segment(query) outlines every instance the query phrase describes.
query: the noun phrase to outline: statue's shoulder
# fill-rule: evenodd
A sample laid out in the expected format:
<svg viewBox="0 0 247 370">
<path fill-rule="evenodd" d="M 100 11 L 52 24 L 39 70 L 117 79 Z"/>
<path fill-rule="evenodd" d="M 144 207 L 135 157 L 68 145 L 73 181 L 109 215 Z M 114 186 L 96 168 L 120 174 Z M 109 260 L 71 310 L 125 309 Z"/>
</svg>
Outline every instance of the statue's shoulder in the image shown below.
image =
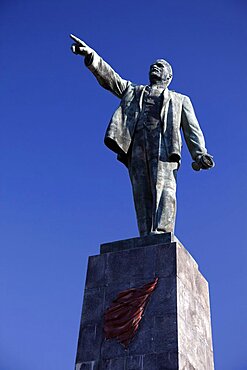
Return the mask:
<svg viewBox="0 0 247 370">
<path fill-rule="evenodd" d="M 181 99 L 188 98 L 187 96 L 181 93 L 177 92 L 174 90 L 169 90 L 169 91 L 171 95 L 171 96 L 176 97 Z"/>
<path fill-rule="evenodd" d="M 126 94 L 127 92 L 127 94 L 131 92 L 135 92 L 140 91 L 146 86 L 142 85 L 138 85 L 130 81 L 129 80 L 126 88 L 125 93 Z"/>
<path fill-rule="evenodd" d="M 141 91 L 148 85 L 142 85 L 132 84 L 133 88 L 134 89 L 136 90 L 134 91 Z"/>
<path fill-rule="evenodd" d="M 123 100 L 132 100 L 134 96 L 138 97 L 141 93 L 145 87 L 147 85 L 138 85 L 131 82 L 132 83 L 129 83 L 125 91 L 123 98 Z"/>
</svg>

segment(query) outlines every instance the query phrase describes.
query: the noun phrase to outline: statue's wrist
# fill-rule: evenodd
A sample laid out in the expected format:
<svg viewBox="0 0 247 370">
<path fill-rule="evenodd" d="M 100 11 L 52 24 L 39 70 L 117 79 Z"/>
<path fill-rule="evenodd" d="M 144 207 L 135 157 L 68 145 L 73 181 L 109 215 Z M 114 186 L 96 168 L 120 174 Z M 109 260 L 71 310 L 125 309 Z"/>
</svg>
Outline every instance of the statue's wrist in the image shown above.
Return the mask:
<svg viewBox="0 0 247 370">
<path fill-rule="evenodd" d="M 85 54 L 84 62 L 87 67 L 91 65 L 93 61 L 93 54 L 92 52 L 90 53 L 86 55 Z"/>
</svg>

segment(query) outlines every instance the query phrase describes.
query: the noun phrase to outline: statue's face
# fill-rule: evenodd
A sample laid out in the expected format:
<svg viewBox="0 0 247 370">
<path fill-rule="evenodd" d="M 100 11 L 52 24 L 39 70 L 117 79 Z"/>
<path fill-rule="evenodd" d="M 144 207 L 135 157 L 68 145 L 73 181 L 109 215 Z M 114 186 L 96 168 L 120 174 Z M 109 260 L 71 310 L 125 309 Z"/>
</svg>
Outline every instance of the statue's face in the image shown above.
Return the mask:
<svg viewBox="0 0 247 370">
<path fill-rule="evenodd" d="M 171 80 L 171 67 L 169 70 L 168 64 L 167 62 L 161 59 L 157 59 L 153 64 L 151 64 L 149 72 L 149 78 L 151 83 L 160 82 L 164 82 L 169 80 L 170 78 Z"/>
</svg>

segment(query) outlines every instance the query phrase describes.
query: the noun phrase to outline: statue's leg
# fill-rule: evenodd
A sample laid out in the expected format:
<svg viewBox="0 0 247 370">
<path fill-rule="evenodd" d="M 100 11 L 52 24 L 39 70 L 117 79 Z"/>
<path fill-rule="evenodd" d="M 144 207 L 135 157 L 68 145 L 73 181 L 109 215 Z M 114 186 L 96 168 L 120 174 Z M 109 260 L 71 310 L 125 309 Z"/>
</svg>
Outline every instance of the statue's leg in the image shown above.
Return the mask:
<svg viewBox="0 0 247 370">
<path fill-rule="evenodd" d="M 178 164 L 175 162 L 168 162 L 163 142 L 161 138 L 159 126 L 158 128 L 150 131 L 146 129 L 136 131 L 133 142 L 131 154 L 129 157 L 129 173 L 132 185 L 133 194 L 139 232 L 141 236 L 147 235 L 153 232 L 174 232 L 176 212 L 176 179 Z"/>
<path fill-rule="evenodd" d="M 165 145 L 160 130 L 160 125 L 156 129 L 149 131 L 151 132 L 146 131 L 146 144 L 148 160 L 147 162 L 149 167 L 150 179 L 153 200 L 152 205 L 152 232 L 173 232 L 175 227 L 176 207 L 176 180 L 178 164 L 175 162 L 169 162 L 167 156 Z"/>
<path fill-rule="evenodd" d="M 174 232 L 175 225 L 176 211 L 176 184 L 177 170 L 178 164 L 175 162 L 164 162 L 160 160 L 158 162 L 157 180 L 156 187 L 156 212 L 155 216 L 154 225 L 155 231 L 160 232 Z"/>
<path fill-rule="evenodd" d="M 153 197 L 151 189 L 150 178 L 149 170 L 146 155 L 144 131 L 142 129 L 135 132 L 135 136 L 133 141 L 131 153 L 129 157 L 129 162 L 128 167 L 131 181 L 137 220 L 140 236 L 148 235 L 152 228 L 152 217 Z"/>
</svg>

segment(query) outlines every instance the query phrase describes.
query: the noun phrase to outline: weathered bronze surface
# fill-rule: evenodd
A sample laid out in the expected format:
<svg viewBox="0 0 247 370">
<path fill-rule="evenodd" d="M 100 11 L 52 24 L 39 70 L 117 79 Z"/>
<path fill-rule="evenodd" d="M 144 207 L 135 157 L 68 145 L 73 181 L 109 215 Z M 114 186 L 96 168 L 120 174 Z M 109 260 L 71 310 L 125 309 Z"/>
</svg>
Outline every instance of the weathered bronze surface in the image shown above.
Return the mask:
<svg viewBox="0 0 247 370">
<path fill-rule="evenodd" d="M 124 347 L 128 347 L 130 343 L 138 329 L 141 320 L 143 316 L 146 305 L 152 293 L 155 289 L 158 282 L 158 277 L 152 282 L 147 284 L 140 288 L 133 288 L 122 292 L 118 294 L 117 298 L 113 301 L 111 306 L 107 309 L 104 315 L 104 330 L 106 339 L 115 339 L 121 343 Z"/>
<path fill-rule="evenodd" d="M 128 169 L 132 187 L 139 232 L 141 236 L 157 233 L 174 232 L 176 213 L 176 178 L 181 159 L 181 149 L 182 145 L 181 130 L 193 160 L 192 167 L 196 171 L 209 169 L 214 166 L 213 158 L 207 152 L 203 135 L 189 97 L 168 89 L 173 76 L 172 68 L 168 62 L 163 59 L 159 59 L 152 63 L 149 70 L 150 85 L 137 85 L 130 81 L 124 79 L 90 47 L 86 43 L 71 34 L 71 38 L 76 42 L 72 46 L 72 53 L 84 56 L 86 66 L 94 75 L 101 86 L 121 99 L 121 103 L 113 115 L 105 135 L 105 144 L 118 155 L 118 159 L 126 165 Z"/>
</svg>

